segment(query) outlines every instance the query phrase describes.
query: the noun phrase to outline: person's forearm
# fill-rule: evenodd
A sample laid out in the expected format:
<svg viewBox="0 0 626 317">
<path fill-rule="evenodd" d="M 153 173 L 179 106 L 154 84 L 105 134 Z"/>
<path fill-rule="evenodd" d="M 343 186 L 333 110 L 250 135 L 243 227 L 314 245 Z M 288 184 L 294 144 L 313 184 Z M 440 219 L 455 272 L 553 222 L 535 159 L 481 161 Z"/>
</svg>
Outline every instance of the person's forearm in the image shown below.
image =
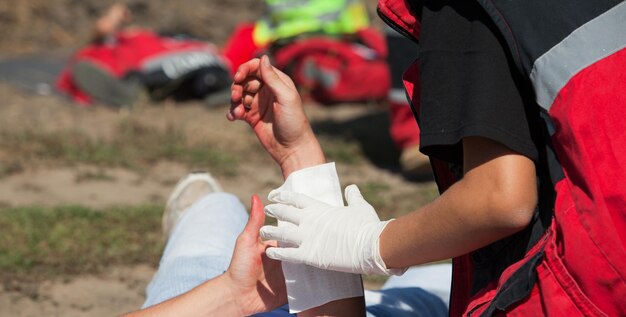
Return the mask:
<svg viewBox="0 0 626 317">
<path fill-rule="evenodd" d="M 462 179 L 452 186 L 436 200 L 420 209 L 390 222 L 380 236 L 380 252 L 383 260 L 388 268 L 400 268 L 462 255 L 510 235 L 526 227 L 532 217 L 537 201 L 535 169 L 532 161 L 492 142 L 478 139 L 463 141 L 465 151 L 469 151 L 465 158 L 466 173 Z"/>
<path fill-rule="evenodd" d="M 305 168 L 326 163 L 326 159 L 317 138 L 311 134 L 303 144 L 289 153 L 282 162 L 278 162 L 280 166 L 283 175 L 285 179 L 293 172 Z"/>
<path fill-rule="evenodd" d="M 388 268 L 401 268 L 445 259 L 465 254 L 509 235 L 522 228 L 514 226 L 503 226 L 499 228 L 490 221 L 481 216 L 480 213 L 462 203 L 474 198 L 467 195 L 452 197 L 455 191 L 451 187 L 450 192 L 446 192 L 439 200 L 418 210 L 390 222 L 383 231 L 380 238 L 380 250 L 382 258 Z"/>
<path fill-rule="evenodd" d="M 328 316 L 339 317 L 343 316 L 348 317 L 352 317 L 365 316 L 365 304 L 364 297 L 356 297 L 333 301 L 324 305 L 307 310 L 298 314 L 299 317 L 311 317 Z"/>
<path fill-rule="evenodd" d="M 235 301 L 236 294 L 231 294 L 227 279 L 225 275 L 221 275 L 200 285 L 188 292 L 154 306 L 122 316 L 126 317 L 155 316 L 174 316 L 178 317 L 193 316 L 245 316 L 241 309 Z"/>
</svg>

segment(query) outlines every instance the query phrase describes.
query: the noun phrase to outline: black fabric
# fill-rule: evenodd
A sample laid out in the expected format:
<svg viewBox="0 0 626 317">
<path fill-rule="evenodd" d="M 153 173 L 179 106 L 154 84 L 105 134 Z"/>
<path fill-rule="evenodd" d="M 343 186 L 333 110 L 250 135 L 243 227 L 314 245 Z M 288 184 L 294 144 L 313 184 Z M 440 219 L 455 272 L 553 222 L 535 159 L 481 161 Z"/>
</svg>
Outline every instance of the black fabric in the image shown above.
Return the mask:
<svg viewBox="0 0 626 317">
<path fill-rule="evenodd" d="M 504 36 L 516 62 L 528 76 L 535 60 L 561 41 L 575 30 L 623 1 L 622 0 L 490 0 L 478 0 L 496 23 Z"/>
<path fill-rule="evenodd" d="M 132 72 L 132 76 L 140 78 L 140 80 L 147 89 L 152 99 L 157 100 L 162 100 L 171 97 L 179 101 L 204 98 L 208 95 L 225 89 L 229 89 L 231 82 L 230 74 L 226 68 L 222 65 L 210 65 L 208 66 L 202 66 L 185 74 L 179 78 L 173 79 L 168 76 L 162 68 L 156 69 L 150 72 Z"/>
<path fill-rule="evenodd" d="M 388 62 L 391 74 L 391 87 L 394 89 L 404 89 L 404 83 L 403 85 L 402 75 L 409 65 L 413 63 L 418 53 L 418 44 L 399 34 L 386 35 L 386 39 L 388 51 L 387 62 Z"/>
<path fill-rule="evenodd" d="M 532 289 L 538 278 L 536 268 L 543 258 L 544 254 L 543 248 L 541 249 L 517 270 L 504 284 L 498 293 L 481 316 L 482 317 L 492 316 L 497 311 L 505 311 L 514 304 L 524 299 L 531 293 Z"/>
<path fill-rule="evenodd" d="M 203 67 L 195 71 L 187 78 L 183 82 L 177 90 L 173 92 L 173 97 L 177 100 L 198 99 L 225 89 L 230 89 L 231 79 L 229 72 L 220 65 L 212 65 Z"/>
<path fill-rule="evenodd" d="M 534 96 L 530 87 L 512 65 L 504 48 L 504 40 L 497 34 L 497 29 L 479 5 L 472 1 L 457 0 L 459 1 L 431 1 L 423 8 L 420 50 L 420 77 L 421 83 L 420 113 L 421 147 L 425 154 L 458 164 L 462 163 L 462 138 L 470 136 L 482 136 L 496 141 L 536 161 L 538 153 L 530 131 L 537 122 L 539 108 L 534 106 Z"/>
</svg>

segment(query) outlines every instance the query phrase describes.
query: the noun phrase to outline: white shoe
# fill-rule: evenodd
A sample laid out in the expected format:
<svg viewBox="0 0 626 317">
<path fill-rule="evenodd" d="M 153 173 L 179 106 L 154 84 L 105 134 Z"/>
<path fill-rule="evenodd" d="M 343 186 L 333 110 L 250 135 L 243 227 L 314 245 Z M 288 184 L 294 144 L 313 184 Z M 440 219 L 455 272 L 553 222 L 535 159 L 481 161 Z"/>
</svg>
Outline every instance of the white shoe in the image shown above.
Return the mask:
<svg viewBox="0 0 626 317">
<path fill-rule="evenodd" d="M 218 182 L 207 172 L 193 172 L 181 179 L 177 184 L 168 199 L 162 219 L 162 228 L 165 240 L 166 240 L 184 212 L 197 201 L 208 194 L 214 192 L 221 192 L 222 190 Z"/>
</svg>

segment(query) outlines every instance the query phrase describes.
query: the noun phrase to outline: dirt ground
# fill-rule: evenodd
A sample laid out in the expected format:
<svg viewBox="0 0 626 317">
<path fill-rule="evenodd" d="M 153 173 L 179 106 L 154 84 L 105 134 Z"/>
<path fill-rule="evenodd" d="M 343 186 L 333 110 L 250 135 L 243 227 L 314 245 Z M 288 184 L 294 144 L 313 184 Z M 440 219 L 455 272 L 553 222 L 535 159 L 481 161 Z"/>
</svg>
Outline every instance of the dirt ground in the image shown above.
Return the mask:
<svg viewBox="0 0 626 317">
<path fill-rule="evenodd" d="M 102 166 L 45 159 L 24 161 L 18 168 L 7 173 L 0 180 L 0 206 L 11 207 L 36 205 L 53 206 L 70 204 L 98 208 L 114 205 L 164 204 L 172 187 L 180 177 L 195 168 L 207 169 L 217 175 L 225 190 L 235 193 L 246 204 L 252 192 L 264 195 L 281 184 L 281 174 L 274 164 L 262 151 L 246 125 L 242 123 L 230 123 L 225 118 L 226 107 L 207 109 L 200 103 L 141 105 L 131 111 L 119 111 L 100 106 L 88 108 L 78 107 L 57 96 L 34 96 L 0 83 L 0 94 L 3 100 L 0 110 L 0 133 L 16 133 L 34 130 L 52 134 L 59 131 L 79 131 L 95 139 L 111 138 L 119 122 L 130 119 L 158 130 L 173 126 L 185 132 L 189 140 L 204 140 L 225 151 L 232 151 L 246 158 L 238 163 L 236 174 L 213 171 L 210 166 L 192 166 L 179 162 L 165 160 L 147 164 L 141 169 Z M 99 274 L 84 276 L 60 276 L 36 285 L 29 284 L 17 287 L 18 291 L 0 290 L 0 316 L 108 316 L 137 308 L 141 305 L 145 287 L 156 268 L 146 265 L 130 267 L 113 267 Z M 410 183 L 400 175 L 392 161 L 374 157 L 368 158 L 366 153 L 362 160 L 337 162 L 343 185 L 357 183 L 372 187 L 370 198 L 388 211 L 388 217 L 404 213 L 419 203 L 424 203 L 432 198 L 433 183 Z M 386 115 L 377 105 L 341 105 L 331 109 L 310 105 L 308 111 L 316 130 L 322 135 L 322 142 L 332 148 L 354 143 L 356 153 L 384 151 L 390 145 L 371 144 L 358 138 L 366 138 L 372 120 L 379 121 L 381 127 L 371 133 L 384 134 Z M 346 143 L 334 144 L 333 138 L 345 138 L 344 132 L 340 133 L 333 129 L 346 129 L 357 137 L 351 137 Z M 0 147 L 0 159 L 12 156 Z M 105 174 L 106 178 L 84 176 Z"/>
<path fill-rule="evenodd" d="M 92 22 L 112 4 L 116 2 L 126 3 L 133 13 L 133 24 L 161 31 L 186 33 L 195 35 L 219 44 L 224 42 L 236 24 L 245 21 L 254 21 L 262 12 L 262 0 L 201 1 L 183 0 L 170 1 L 166 0 L 85 0 L 81 1 L 67 0 L 25 0 L 23 1 L 0 1 L 0 37 L 0 55 L 31 52 L 40 52 L 42 48 L 51 49 L 70 46 L 75 47 L 88 40 L 92 30 Z M 223 12 L 229 12 L 226 17 Z"/>
<path fill-rule="evenodd" d="M 94 140 L 109 140 L 115 137 L 121 123 L 130 121 L 140 126 L 162 132 L 174 128 L 182 133 L 190 144 L 210 145 L 219 153 L 226 153 L 237 158 L 234 172 L 226 166 L 215 167 L 165 159 L 143 163 L 139 168 L 93 164 L 46 157 L 21 157 L 9 147 L 0 147 L 0 207 L 76 205 L 97 208 L 118 205 L 164 204 L 173 186 L 179 178 L 194 169 L 207 169 L 216 175 L 226 191 L 234 192 L 246 205 L 252 192 L 264 195 L 281 184 L 282 178 L 278 169 L 262 150 L 245 124 L 228 122 L 225 118 L 226 107 L 206 108 L 200 103 L 175 104 L 170 102 L 159 104 L 142 103 L 131 110 L 117 110 L 101 106 L 80 107 L 59 96 L 26 93 L 0 81 L 0 136 L 29 135 L 33 130 L 41 134 L 78 133 Z M 409 182 L 398 173 L 397 154 L 388 140 L 385 105 L 339 105 L 329 109 L 308 104 L 307 111 L 330 157 L 336 159 L 343 186 L 352 183 L 364 184 L 373 203 L 386 211 L 385 217 L 395 217 L 431 200 L 434 196 L 434 184 Z M 144 290 L 156 268 L 144 264 L 130 267 L 112 267 L 101 273 L 84 276 L 60 276 L 35 284 L 13 285 L 11 292 L 0 287 L 0 316 L 109 316 L 136 309 L 143 303 Z M 89 36 L 90 22 L 113 1 L 27 0 L 23 1 L 0 1 L 0 59 L 78 46 Z M 221 45 L 236 23 L 256 18 L 261 12 L 261 0 L 211 1 L 128 0 L 138 24 L 160 29 L 195 33 Z"/>
</svg>

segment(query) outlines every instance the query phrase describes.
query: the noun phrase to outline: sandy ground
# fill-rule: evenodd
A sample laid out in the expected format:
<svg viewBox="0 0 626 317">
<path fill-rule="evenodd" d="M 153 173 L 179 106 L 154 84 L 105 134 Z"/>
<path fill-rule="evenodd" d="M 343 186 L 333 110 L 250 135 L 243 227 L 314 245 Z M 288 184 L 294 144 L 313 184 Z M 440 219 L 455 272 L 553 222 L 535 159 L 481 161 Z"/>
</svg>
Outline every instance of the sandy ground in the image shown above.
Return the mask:
<svg viewBox="0 0 626 317">
<path fill-rule="evenodd" d="M 225 120 L 225 107 L 207 109 L 199 103 L 150 105 L 145 103 L 130 111 L 113 110 L 105 107 L 78 107 L 57 96 L 38 96 L 25 93 L 0 82 L 0 95 L 3 101 L 0 107 L 0 131 L 38 130 L 51 132 L 76 130 L 95 139 L 110 139 L 121 120 L 137 120 L 141 125 L 162 129 L 173 126 L 185 132 L 189 140 L 207 140 L 220 149 L 249 154 L 234 175 L 219 177 L 224 189 L 234 193 L 247 205 L 251 193 L 265 194 L 280 184 L 282 177 L 272 161 L 259 149 L 255 138 L 244 123 L 231 123 Z M 140 171 L 118 167 L 108 168 L 82 164 L 73 165 L 60 162 L 25 162 L 19 170 L 3 177 L 0 182 L 0 206 L 46 205 L 51 206 L 72 204 L 98 208 L 114 205 L 135 205 L 149 203 L 163 204 L 176 181 L 190 170 L 189 166 L 177 162 L 159 161 Z M 145 265 L 133 267 L 113 267 L 100 274 L 84 276 L 62 276 L 39 284 L 12 285 L 13 292 L 0 289 L 0 316 L 109 316 L 138 308 L 143 301 L 144 290 L 155 269 Z M 357 164 L 337 164 L 344 184 L 373 182 L 394 189 L 387 203 L 401 213 L 412 207 L 405 202 L 407 197 L 419 197 L 425 191 L 432 191 L 433 183 L 421 184 L 408 182 L 392 168 L 381 168 L 368 161 Z M 331 109 L 310 106 L 307 111 L 315 124 L 319 122 L 327 134 L 332 133 L 333 127 L 350 127 L 370 113 L 381 111 L 375 106 L 344 105 Z M 106 179 L 83 178 L 83 174 L 106 172 Z M 0 158 L 11 155 L 0 150 Z"/>
<path fill-rule="evenodd" d="M 46 316 L 110 316 L 117 315 L 137 309 L 143 302 L 145 286 L 150 279 L 154 272 L 154 268 L 143 265 L 132 267 L 117 267 L 99 275 L 72 277 L 57 281 L 47 281 L 32 289 L 28 295 L 28 290 L 20 292 L 7 292 L 0 289 L 0 316 L 21 316 L 25 317 Z"/>
</svg>

